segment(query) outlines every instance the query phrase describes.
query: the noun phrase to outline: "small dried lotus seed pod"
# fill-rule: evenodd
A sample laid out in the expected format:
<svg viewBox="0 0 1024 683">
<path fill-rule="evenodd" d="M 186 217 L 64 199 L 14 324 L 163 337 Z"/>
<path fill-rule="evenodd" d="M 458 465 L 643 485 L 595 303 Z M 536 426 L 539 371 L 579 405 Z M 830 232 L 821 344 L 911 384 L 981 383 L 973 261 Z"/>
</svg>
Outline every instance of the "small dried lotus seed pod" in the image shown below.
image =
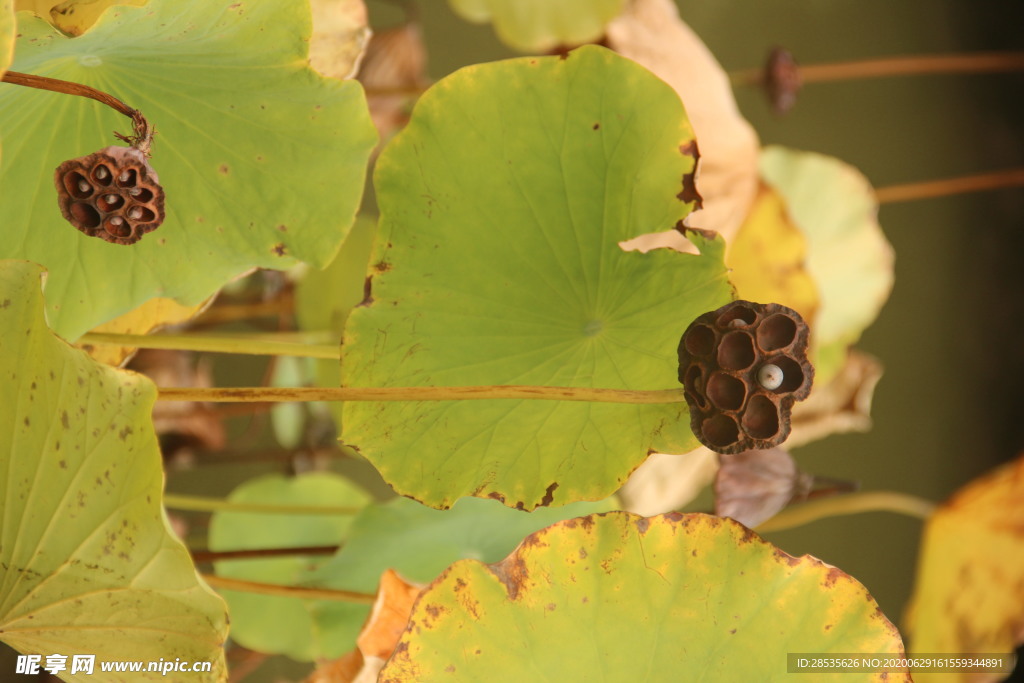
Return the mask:
<svg viewBox="0 0 1024 683">
<path fill-rule="evenodd" d="M 165 218 L 165 196 L 157 175 L 142 152 L 133 147 L 111 146 L 86 156 L 64 162 L 56 169 L 55 176 L 59 207 L 64 218 L 83 233 L 115 244 L 130 245 L 140 240 L 143 235 L 159 227 Z"/>
<path fill-rule="evenodd" d="M 692 429 L 702 444 L 719 453 L 732 454 L 748 450 L 773 448 L 785 441 L 790 431 L 790 415 L 794 402 L 808 397 L 815 372 L 806 357 L 809 333 L 807 325 L 796 311 L 779 304 L 761 304 L 739 300 L 700 316 L 689 325 L 679 344 L 679 376 L 690 411 Z"/>
</svg>

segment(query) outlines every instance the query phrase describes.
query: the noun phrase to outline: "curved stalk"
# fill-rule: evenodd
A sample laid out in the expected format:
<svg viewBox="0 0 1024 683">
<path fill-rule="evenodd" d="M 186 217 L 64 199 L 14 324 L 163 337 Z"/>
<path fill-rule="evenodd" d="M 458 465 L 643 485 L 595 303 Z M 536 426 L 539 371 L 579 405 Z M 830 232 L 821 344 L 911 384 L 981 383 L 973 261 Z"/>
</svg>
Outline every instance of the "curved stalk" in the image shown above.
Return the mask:
<svg viewBox="0 0 1024 683">
<path fill-rule="evenodd" d="M 879 491 L 853 493 L 811 501 L 785 509 L 756 528 L 759 533 L 779 531 L 800 526 L 823 519 L 836 516 L 880 511 L 898 513 L 926 521 L 932 514 L 937 506 L 932 502 L 913 496 L 897 492 Z"/>
<path fill-rule="evenodd" d="M 253 355 L 288 356 L 338 360 L 340 356 L 340 348 L 338 344 L 325 344 L 319 345 L 261 339 L 249 336 L 243 337 L 217 337 L 185 334 L 179 335 L 165 334 L 151 335 L 118 334 L 93 332 L 83 335 L 78 341 L 78 345 L 113 345 L 152 349 L 176 350 Z"/>
<path fill-rule="evenodd" d="M 129 137 L 114 133 L 117 137 L 127 142 L 149 157 L 154 130 L 142 113 L 109 94 L 86 85 L 52 78 L 11 71 L 6 71 L 0 81 L 22 86 L 90 98 L 112 108 L 119 113 L 131 119 L 133 123 L 134 135 Z"/>
</svg>

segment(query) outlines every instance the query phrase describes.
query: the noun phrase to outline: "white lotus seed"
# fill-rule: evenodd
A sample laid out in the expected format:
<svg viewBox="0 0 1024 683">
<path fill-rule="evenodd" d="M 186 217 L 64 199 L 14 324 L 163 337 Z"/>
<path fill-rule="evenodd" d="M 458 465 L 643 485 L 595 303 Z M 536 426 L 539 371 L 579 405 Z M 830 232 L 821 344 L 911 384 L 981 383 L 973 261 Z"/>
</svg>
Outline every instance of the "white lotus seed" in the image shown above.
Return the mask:
<svg viewBox="0 0 1024 683">
<path fill-rule="evenodd" d="M 129 171 L 125 171 L 120 174 L 120 175 L 118 179 L 119 181 L 124 182 L 128 181 L 130 177 L 130 173 Z"/>
<path fill-rule="evenodd" d="M 97 179 L 102 180 L 106 179 L 108 177 L 109 173 L 106 167 L 101 166 L 96 169 L 95 176 Z"/>
<path fill-rule="evenodd" d="M 82 180 L 78 182 L 78 187 L 81 192 L 89 192 L 91 188 L 89 184 L 86 181 Z"/>
<path fill-rule="evenodd" d="M 128 191 L 131 196 L 137 196 L 141 194 L 143 189 L 138 187 L 134 187 L 128 190 Z"/>
<path fill-rule="evenodd" d="M 118 195 L 113 194 L 109 194 L 105 196 L 105 200 L 108 204 L 112 204 L 118 201 L 119 198 Z"/>
<path fill-rule="evenodd" d="M 123 223 L 123 219 L 119 216 L 115 216 L 110 219 L 110 224 L 114 226 L 119 226 Z"/>
<path fill-rule="evenodd" d="M 773 390 L 777 389 L 782 385 L 784 378 L 784 374 L 781 368 L 773 364 L 769 363 L 764 365 L 758 370 L 757 379 L 759 384 L 764 388 L 768 390 Z"/>
<path fill-rule="evenodd" d="M 143 212 L 141 207 L 132 207 L 128 212 L 128 217 L 132 219 L 137 219 L 141 218 Z"/>
</svg>

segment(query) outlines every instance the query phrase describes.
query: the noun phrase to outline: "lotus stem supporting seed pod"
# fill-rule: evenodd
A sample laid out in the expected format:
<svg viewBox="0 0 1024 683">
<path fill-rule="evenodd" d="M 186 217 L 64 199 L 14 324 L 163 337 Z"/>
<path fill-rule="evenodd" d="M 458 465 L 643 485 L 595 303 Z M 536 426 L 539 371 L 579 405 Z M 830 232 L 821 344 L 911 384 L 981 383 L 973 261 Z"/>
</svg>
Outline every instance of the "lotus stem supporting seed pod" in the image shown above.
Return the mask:
<svg viewBox="0 0 1024 683">
<path fill-rule="evenodd" d="M 143 152 L 133 147 L 111 146 L 86 156 L 64 162 L 56 169 L 55 178 L 60 210 L 65 219 L 85 234 L 116 244 L 128 245 L 137 242 L 145 234 L 159 227 L 165 218 L 164 194 L 157 175 L 148 162 Z"/>
<path fill-rule="evenodd" d="M 782 443 L 790 433 L 790 415 L 794 402 L 808 397 L 815 372 L 806 357 L 809 332 L 807 325 L 796 311 L 779 304 L 761 304 L 739 300 L 700 316 L 692 322 L 683 335 L 678 349 L 679 375 L 690 410 L 692 430 L 701 442 L 713 451 L 730 454 L 747 450 L 772 448 Z"/>
</svg>

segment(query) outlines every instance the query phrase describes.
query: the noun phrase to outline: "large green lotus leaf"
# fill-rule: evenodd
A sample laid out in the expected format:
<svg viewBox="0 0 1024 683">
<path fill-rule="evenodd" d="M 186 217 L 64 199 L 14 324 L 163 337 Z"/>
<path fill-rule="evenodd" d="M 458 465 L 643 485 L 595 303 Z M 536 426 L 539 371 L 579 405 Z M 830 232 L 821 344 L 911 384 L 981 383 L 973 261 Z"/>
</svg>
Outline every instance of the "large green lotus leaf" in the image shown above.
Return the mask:
<svg viewBox="0 0 1024 683">
<path fill-rule="evenodd" d="M 0 639 L 23 653 L 96 654 L 96 676 L 62 674 L 66 681 L 124 680 L 99 674 L 100 661 L 120 660 L 211 661 L 215 671 L 195 681 L 226 680 L 222 647 L 227 631 L 224 603 L 198 579 L 186 549 L 171 531 L 161 506 L 163 479 L 161 458 L 150 417 L 157 390 L 146 377 L 102 365 L 53 336 L 45 325 L 40 284 L 41 266 L 21 261 L 0 261 L 0 474 Z M 139 675 L 131 680 L 167 680 L 156 673 Z"/>
<path fill-rule="evenodd" d="M 506 560 L 490 566 L 470 559 L 455 564 L 422 593 L 393 656 L 380 675 L 379 681 L 664 681 L 787 681 L 787 652 L 903 654 L 900 636 L 861 584 L 845 573 L 808 556 L 793 558 L 733 521 L 707 515 L 674 513 L 649 519 L 621 511 L 564 521 L 530 536 Z M 863 675 L 859 680 L 911 680 L 905 675 Z M 813 680 L 849 681 L 849 674 L 823 674 Z"/>
<path fill-rule="evenodd" d="M 486 562 L 495 562 L 506 556 L 525 536 L 555 522 L 576 516 L 608 511 L 617 507 L 613 499 L 590 503 L 575 503 L 557 508 L 547 508 L 525 513 L 507 508 L 496 501 L 472 498 L 460 499 L 450 510 L 442 511 L 427 507 L 406 498 L 396 498 L 386 503 L 370 505 L 356 518 L 344 547 L 316 572 L 316 584 L 338 589 L 372 593 L 376 590 L 382 573 L 387 569 L 396 570 L 407 580 L 426 582 L 433 580 L 454 561 L 470 558 Z M 370 606 L 334 604 L 322 605 L 319 616 L 334 629 L 333 657 L 355 647 L 355 639 L 370 612 Z"/>
<path fill-rule="evenodd" d="M 913 595 L 906 619 L 913 651 L 919 653 L 1012 654 L 1024 639 L 1024 493 L 1024 455 L 969 484 L 936 510 L 925 528 Z M 999 680 L 1001 676 L 985 676 L 965 670 L 958 674 L 925 672 L 914 673 L 916 682 Z"/>
<path fill-rule="evenodd" d="M 491 21 L 498 36 L 505 44 L 524 52 L 547 51 L 559 45 L 576 45 L 596 40 L 603 35 L 606 24 L 621 12 L 626 0 L 448 0 L 455 12 L 468 21 L 479 23 Z"/>
<path fill-rule="evenodd" d="M 676 93 L 643 68 L 603 48 L 587 46 L 562 57 L 527 58 L 468 67 L 435 85 L 418 103 L 408 126 L 381 154 L 375 180 L 382 215 L 370 273 L 370 300 L 349 315 L 343 344 L 342 383 L 349 386 L 493 385 L 506 384 L 653 389 L 677 388 L 676 346 L 691 319 L 730 300 L 721 240 L 689 232 L 701 256 L 660 249 L 645 254 L 622 251 L 620 241 L 676 226 L 692 207 L 693 137 Z M 343 441 L 358 447 L 397 491 L 435 507 L 445 507 L 461 496 L 493 497 L 520 508 L 606 498 L 652 450 L 680 453 L 696 447 L 685 404 L 639 405 L 498 400 L 449 402 L 346 403 L 343 413 Z"/>
<path fill-rule="evenodd" d="M 111 93 L 144 112 L 158 130 L 151 161 L 167 193 L 167 220 L 158 230 L 128 248 L 81 235 L 59 215 L 53 184 L 53 169 L 63 160 L 87 154 L 112 143 L 111 130 L 126 130 L 128 119 L 90 100 L 11 86 L 0 91 L 0 130 L 20 131 L 9 142 L 0 175 L 5 232 L 0 255 L 34 260 L 49 267 L 47 316 L 57 332 L 70 339 L 156 296 L 174 297 L 186 304 L 196 304 L 234 276 L 253 266 L 285 268 L 302 259 L 320 267 L 329 263 L 347 232 L 362 193 L 366 163 L 376 138 L 359 84 L 323 78 L 307 66 L 306 49 L 311 27 L 308 1 L 300 0 L 154 0 L 142 8 L 113 6 L 86 35 L 68 39 L 28 13 L 20 13 L 17 70 L 84 83 Z"/>
<path fill-rule="evenodd" d="M 231 615 L 231 638 L 240 644 L 265 653 L 283 653 L 301 661 L 338 655 L 330 619 L 323 620 L 324 602 L 223 590 Z M 340 515 L 306 515 L 235 512 L 222 511 L 215 514 L 210 522 L 209 545 L 212 550 L 238 550 L 268 548 L 337 545 L 346 540 L 354 516 Z M 293 478 L 270 475 L 248 481 L 235 489 L 228 500 L 239 503 L 269 503 L 283 505 L 310 505 L 362 507 L 370 502 L 369 494 L 343 477 L 328 472 L 316 472 Z M 308 584 L 315 569 L 324 562 L 324 558 L 283 557 L 264 559 L 226 560 L 215 563 L 218 576 L 283 585 L 299 586 Z"/>
<path fill-rule="evenodd" d="M 762 149 L 760 164 L 763 179 L 777 190 L 784 200 L 795 225 L 805 234 L 807 245 L 806 267 L 817 285 L 821 302 L 812 325 L 816 383 L 826 383 L 841 367 L 845 359 L 847 347 L 858 340 L 862 332 L 874 321 L 892 289 L 894 277 L 894 254 L 877 221 L 877 204 L 870 184 L 856 169 L 832 157 L 773 146 Z"/>
</svg>

